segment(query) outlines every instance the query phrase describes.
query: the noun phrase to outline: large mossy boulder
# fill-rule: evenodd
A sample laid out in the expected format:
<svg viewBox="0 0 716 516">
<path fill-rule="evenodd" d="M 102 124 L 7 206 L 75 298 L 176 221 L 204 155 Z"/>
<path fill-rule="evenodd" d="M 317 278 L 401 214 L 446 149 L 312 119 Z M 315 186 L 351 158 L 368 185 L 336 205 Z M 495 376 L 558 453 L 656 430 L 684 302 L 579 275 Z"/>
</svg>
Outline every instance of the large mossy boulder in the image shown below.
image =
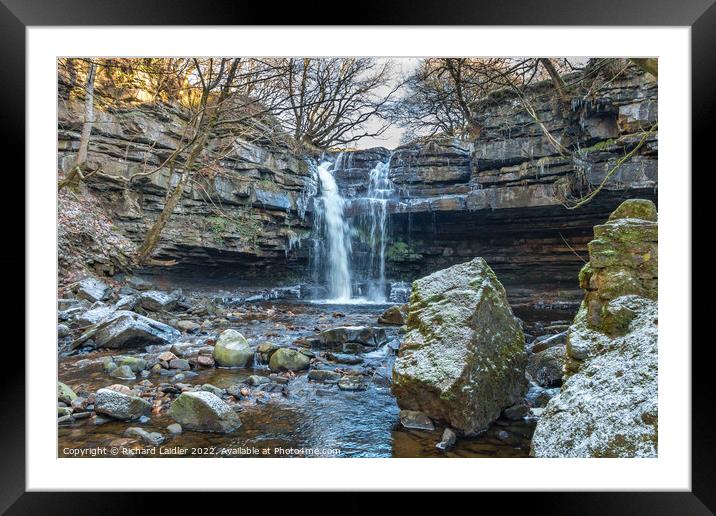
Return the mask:
<svg viewBox="0 0 716 516">
<path fill-rule="evenodd" d="M 280 348 L 271 355 L 269 363 L 269 368 L 273 371 L 298 371 L 308 369 L 310 362 L 310 358 L 299 351 L 287 348 Z"/>
<path fill-rule="evenodd" d="M 589 245 L 590 260 L 580 274 L 580 285 L 585 291 L 585 298 L 567 334 L 566 356 L 564 365 L 565 381 L 559 393 L 549 401 L 537 425 L 533 438 L 531 452 L 535 457 L 657 457 L 658 433 L 658 309 L 657 212 L 652 202 L 643 200 L 628 200 L 618 207 L 605 224 L 594 228 L 595 238 Z"/>
<path fill-rule="evenodd" d="M 169 415 L 185 429 L 203 432 L 226 433 L 233 432 L 241 426 L 241 422 L 238 416 L 229 405 L 219 398 L 216 394 L 206 391 L 191 391 L 182 393 L 172 404 L 169 410 Z"/>
<path fill-rule="evenodd" d="M 214 347 L 213 353 L 213 357 L 217 365 L 223 367 L 245 367 L 252 364 L 254 352 L 250 347 L 248 342 L 240 332 L 232 329 L 227 329 L 221 333 Z"/>
<path fill-rule="evenodd" d="M 492 270 L 482 258 L 477 259 L 442 270 L 415 281 L 410 299 L 407 329 L 393 368 L 392 391 L 401 409 L 423 412 L 433 419 L 440 420 L 468 435 L 481 431 L 497 419 L 503 409 L 519 401 L 526 391 L 525 369 L 527 360 L 524 335 L 507 301 L 505 290 Z"/>
</svg>

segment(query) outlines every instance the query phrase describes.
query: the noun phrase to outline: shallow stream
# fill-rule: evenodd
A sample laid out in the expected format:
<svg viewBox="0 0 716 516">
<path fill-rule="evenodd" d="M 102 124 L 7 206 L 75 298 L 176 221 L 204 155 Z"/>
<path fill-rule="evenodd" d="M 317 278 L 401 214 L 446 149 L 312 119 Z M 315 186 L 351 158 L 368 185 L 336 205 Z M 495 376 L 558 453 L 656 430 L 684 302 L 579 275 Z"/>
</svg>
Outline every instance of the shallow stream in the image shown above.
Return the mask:
<svg viewBox="0 0 716 516">
<path fill-rule="evenodd" d="M 360 365 L 336 365 L 343 371 L 359 369 L 370 379 L 366 391 L 341 391 L 338 386 L 309 381 L 306 372 L 299 373 L 279 390 L 264 392 L 260 387 L 251 387 L 249 396 L 240 402 L 242 426 L 232 434 L 227 435 L 186 431 L 173 437 L 165 428 L 173 422 L 165 410 L 153 415 L 147 423 L 113 421 L 97 425 L 90 418 L 59 426 L 58 456 L 69 456 L 71 450 L 128 445 L 139 454 L 149 453 L 153 456 L 293 456 L 366 457 L 527 457 L 533 422 L 526 420 L 517 422 L 498 420 L 488 431 L 476 438 L 460 439 L 454 448 L 446 452 L 435 447 L 444 429 L 438 426 L 433 432 L 407 430 L 400 425 L 398 407 L 390 392 L 389 370 L 394 353 L 386 345 L 376 350 L 358 355 L 364 360 Z M 252 345 L 267 341 L 287 346 L 300 337 L 315 337 L 319 331 L 333 327 L 351 325 L 376 325 L 377 316 L 389 305 L 368 304 L 336 305 L 301 302 L 273 302 L 254 305 L 251 311 L 235 316 L 229 314 L 222 324 L 213 327 L 210 335 L 215 335 L 226 328 L 234 328 L 243 333 Z M 131 387 L 143 380 L 123 381 L 109 377 L 102 369 L 103 358 L 120 352 L 102 350 L 59 359 L 59 379 L 80 392 L 92 392 L 118 382 Z M 269 376 L 270 372 L 266 366 L 256 363 L 250 369 L 198 369 L 180 382 L 188 384 L 210 384 L 222 389 L 243 382 L 252 374 Z M 157 448 L 123 437 L 124 432 L 130 425 L 160 433 L 168 439 Z M 154 385 L 172 383 L 172 378 L 153 374 L 146 379 Z M 207 336 L 184 335 L 181 340 L 204 346 Z M 385 326 L 390 339 L 399 336 L 397 327 Z M 147 348 L 151 355 L 170 347 L 165 346 Z M 148 356 L 143 349 L 136 349 L 132 354 Z"/>
</svg>

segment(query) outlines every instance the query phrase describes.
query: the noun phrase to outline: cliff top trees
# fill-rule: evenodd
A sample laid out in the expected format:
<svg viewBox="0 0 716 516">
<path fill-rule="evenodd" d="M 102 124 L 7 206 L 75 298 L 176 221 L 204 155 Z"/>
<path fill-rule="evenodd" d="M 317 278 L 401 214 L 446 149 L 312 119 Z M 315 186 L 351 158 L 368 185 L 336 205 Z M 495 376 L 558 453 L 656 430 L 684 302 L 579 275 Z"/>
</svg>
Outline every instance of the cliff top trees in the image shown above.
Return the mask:
<svg viewBox="0 0 716 516">
<path fill-rule="evenodd" d="M 560 97 L 564 100 L 566 91 L 559 73 L 569 69 L 569 63 L 565 59 L 531 58 L 526 59 L 508 58 L 428 58 L 423 60 L 418 68 L 405 82 L 406 90 L 403 96 L 391 105 L 387 117 L 407 129 L 405 139 L 428 138 L 439 135 L 469 139 L 479 136 L 481 128 L 475 119 L 474 111 L 476 104 L 490 93 L 501 88 L 515 88 L 519 90 L 536 81 L 551 78 Z"/>
</svg>

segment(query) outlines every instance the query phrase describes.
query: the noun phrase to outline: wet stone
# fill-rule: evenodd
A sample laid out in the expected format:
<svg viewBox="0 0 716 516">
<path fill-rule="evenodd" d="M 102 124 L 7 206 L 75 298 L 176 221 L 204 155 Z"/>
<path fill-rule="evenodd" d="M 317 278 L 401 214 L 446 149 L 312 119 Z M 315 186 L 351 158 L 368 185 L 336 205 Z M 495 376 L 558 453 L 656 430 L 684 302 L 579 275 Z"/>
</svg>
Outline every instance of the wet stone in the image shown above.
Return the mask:
<svg viewBox="0 0 716 516">
<path fill-rule="evenodd" d="M 309 372 L 308 377 L 309 380 L 326 383 L 337 383 L 341 378 L 341 374 L 337 372 L 329 370 L 322 370 L 314 369 Z"/>
<path fill-rule="evenodd" d="M 336 353 L 326 352 L 326 358 L 331 361 L 342 364 L 353 365 L 359 364 L 363 362 L 363 358 L 353 355 L 340 353 Z"/>
<path fill-rule="evenodd" d="M 419 411 L 407 410 L 400 410 L 400 422 L 405 428 L 419 430 L 434 431 L 434 425 L 431 419 L 425 414 Z"/>
<path fill-rule="evenodd" d="M 124 435 L 127 437 L 135 437 L 148 444 L 155 445 L 160 445 L 167 439 L 157 432 L 149 432 L 141 428 L 137 427 L 130 427 L 125 430 Z"/>
<path fill-rule="evenodd" d="M 189 362 L 185 359 L 176 358 L 169 362 L 169 369 L 177 369 L 183 371 L 187 371 L 191 369 Z"/>
<path fill-rule="evenodd" d="M 436 448 L 443 450 L 449 450 L 455 445 L 457 438 L 456 434 L 449 428 L 445 428 L 441 438 L 441 441 L 436 444 Z"/>
<path fill-rule="evenodd" d="M 339 380 L 338 385 L 339 389 L 345 391 L 363 391 L 367 390 L 368 386 L 364 379 L 360 376 L 345 375 Z"/>
</svg>

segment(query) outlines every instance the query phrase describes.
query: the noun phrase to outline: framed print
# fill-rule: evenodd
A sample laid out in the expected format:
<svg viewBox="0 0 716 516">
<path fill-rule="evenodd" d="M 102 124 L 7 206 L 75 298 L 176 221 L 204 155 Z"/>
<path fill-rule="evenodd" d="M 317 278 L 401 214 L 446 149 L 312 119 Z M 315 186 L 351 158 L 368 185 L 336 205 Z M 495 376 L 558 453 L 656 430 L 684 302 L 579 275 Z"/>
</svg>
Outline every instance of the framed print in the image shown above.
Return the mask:
<svg viewBox="0 0 716 516">
<path fill-rule="evenodd" d="M 14 358 L 8 366 L 5 410 L 17 422 L 4 429 L 3 505 L 11 513 L 53 513 L 68 505 L 80 512 L 116 512 L 120 495 L 79 491 L 536 491 L 514 502 L 569 515 L 577 502 L 586 514 L 610 512 L 710 514 L 714 506 L 706 375 L 707 361 L 691 338 L 691 162 L 706 150 L 713 103 L 713 28 L 716 10 L 710 2 L 602 4 L 571 3 L 484 5 L 362 7 L 349 24 L 304 19 L 293 7 L 218 5 L 206 10 L 181 2 L 146 5 L 3 1 L 3 60 L 8 86 L 2 100 L 14 154 L 24 157 L 26 204 L 26 368 Z"/>
</svg>

